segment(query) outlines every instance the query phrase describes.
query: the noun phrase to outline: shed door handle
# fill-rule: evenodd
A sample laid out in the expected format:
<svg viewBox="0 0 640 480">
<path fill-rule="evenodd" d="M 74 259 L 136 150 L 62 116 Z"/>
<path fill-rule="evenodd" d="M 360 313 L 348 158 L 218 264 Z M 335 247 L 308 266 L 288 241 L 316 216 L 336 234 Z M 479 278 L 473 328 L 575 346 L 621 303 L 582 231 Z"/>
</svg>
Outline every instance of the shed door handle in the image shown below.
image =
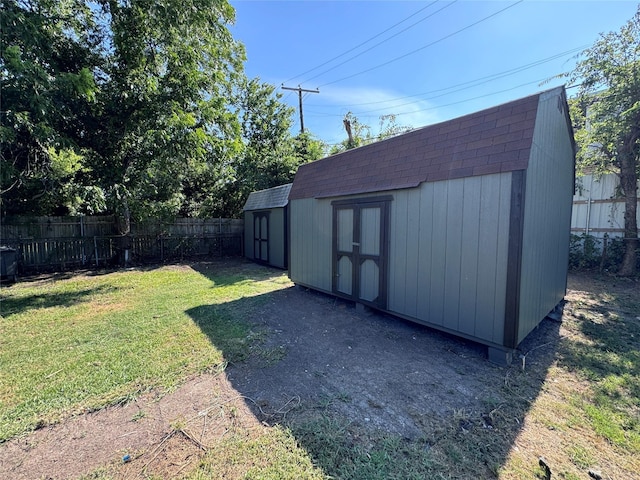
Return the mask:
<svg viewBox="0 0 640 480">
<path fill-rule="evenodd" d="M 361 243 L 356 242 L 352 242 L 352 246 L 358 246 L 359 248 L 360 244 Z"/>
</svg>

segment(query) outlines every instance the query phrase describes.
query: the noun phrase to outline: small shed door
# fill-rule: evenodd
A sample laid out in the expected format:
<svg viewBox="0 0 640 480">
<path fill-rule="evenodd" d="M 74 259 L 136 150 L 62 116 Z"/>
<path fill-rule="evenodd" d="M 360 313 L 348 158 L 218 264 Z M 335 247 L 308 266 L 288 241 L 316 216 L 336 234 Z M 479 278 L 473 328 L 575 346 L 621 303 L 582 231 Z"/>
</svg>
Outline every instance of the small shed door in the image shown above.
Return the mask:
<svg viewBox="0 0 640 480">
<path fill-rule="evenodd" d="M 386 309 L 387 295 L 387 253 L 388 199 L 384 199 L 365 199 L 355 202 L 334 202 L 334 241 L 333 292 L 349 297 L 358 302 Z"/>
<path fill-rule="evenodd" d="M 269 223 L 269 212 L 255 212 L 253 215 L 254 250 L 254 259 L 258 261 L 265 262 L 269 262 L 269 235 L 268 231 Z"/>
</svg>

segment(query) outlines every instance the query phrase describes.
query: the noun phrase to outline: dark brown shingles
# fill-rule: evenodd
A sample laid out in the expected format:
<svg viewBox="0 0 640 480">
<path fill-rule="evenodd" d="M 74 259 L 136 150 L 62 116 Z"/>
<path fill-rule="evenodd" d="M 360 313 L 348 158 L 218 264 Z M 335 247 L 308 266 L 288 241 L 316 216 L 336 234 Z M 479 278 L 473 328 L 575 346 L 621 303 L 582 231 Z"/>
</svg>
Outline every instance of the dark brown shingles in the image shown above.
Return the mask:
<svg viewBox="0 0 640 480">
<path fill-rule="evenodd" d="M 294 181 L 289 199 L 328 197 L 416 187 L 421 183 L 526 169 L 528 162 L 540 93 L 525 98 L 438 124 L 429 126 L 395 137 L 329 157 L 300 167 Z"/>
</svg>

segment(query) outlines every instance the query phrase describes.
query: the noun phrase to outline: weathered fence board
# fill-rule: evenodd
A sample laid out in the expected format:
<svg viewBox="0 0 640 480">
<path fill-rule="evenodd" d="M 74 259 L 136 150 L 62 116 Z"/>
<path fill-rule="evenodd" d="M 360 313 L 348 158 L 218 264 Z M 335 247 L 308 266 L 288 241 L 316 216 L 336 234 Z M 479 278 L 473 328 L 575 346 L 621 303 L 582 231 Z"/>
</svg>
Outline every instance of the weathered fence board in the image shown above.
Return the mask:
<svg viewBox="0 0 640 480">
<path fill-rule="evenodd" d="M 19 252 L 21 270 L 55 268 L 72 268 L 78 266 L 100 266 L 115 262 L 124 249 L 123 245 L 128 244 L 132 261 L 138 263 L 171 261 L 194 257 L 242 256 L 243 221 L 234 219 L 178 219 L 173 223 L 149 223 L 141 225 L 132 224 L 131 233 L 125 239 L 117 233 L 117 224 L 114 216 L 106 217 L 16 217 L 3 219 L 0 228 L 0 243 L 16 248 Z"/>
<path fill-rule="evenodd" d="M 115 216 L 81 216 L 77 217 L 4 217 L 0 226 L 0 236 L 3 240 L 33 238 L 69 238 L 118 235 L 117 222 Z M 142 224 L 132 223 L 130 234 L 135 235 L 153 235 L 204 236 L 216 234 L 242 234 L 244 222 L 240 219 L 234 219 L 212 218 L 208 219 L 186 218 L 178 218 L 172 223 L 165 222 L 147 223 Z"/>
</svg>

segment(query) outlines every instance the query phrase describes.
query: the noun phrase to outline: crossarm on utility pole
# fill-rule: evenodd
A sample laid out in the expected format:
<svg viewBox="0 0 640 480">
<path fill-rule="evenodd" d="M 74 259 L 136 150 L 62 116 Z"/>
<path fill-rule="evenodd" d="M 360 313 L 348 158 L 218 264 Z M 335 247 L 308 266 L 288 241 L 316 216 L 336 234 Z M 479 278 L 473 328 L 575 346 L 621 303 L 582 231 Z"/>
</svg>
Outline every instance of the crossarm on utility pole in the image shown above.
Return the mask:
<svg viewBox="0 0 640 480">
<path fill-rule="evenodd" d="M 303 105 L 302 98 L 302 92 L 309 93 L 320 93 L 318 89 L 311 90 L 309 89 L 304 89 L 299 86 L 296 88 L 290 87 L 286 87 L 283 85 L 280 87 L 284 90 L 298 91 L 299 100 L 299 112 L 301 129 L 301 133 L 304 133 Z"/>
</svg>

